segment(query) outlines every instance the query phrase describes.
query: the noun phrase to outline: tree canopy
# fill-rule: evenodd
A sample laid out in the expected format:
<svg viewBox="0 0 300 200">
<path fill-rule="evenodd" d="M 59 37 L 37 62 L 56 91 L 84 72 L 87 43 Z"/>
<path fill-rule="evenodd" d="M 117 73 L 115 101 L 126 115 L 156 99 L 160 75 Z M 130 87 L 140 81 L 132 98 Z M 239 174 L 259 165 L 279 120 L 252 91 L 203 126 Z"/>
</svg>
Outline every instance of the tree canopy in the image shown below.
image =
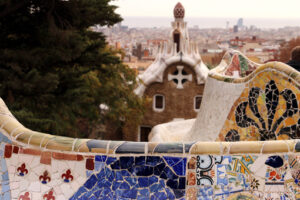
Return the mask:
<svg viewBox="0 0 300 200">
<path fill-rule="evenodd" d="M 110 26 L 123 20 L 115 11 L 116 7 L 110 4 L 110 0 L 21 0 L 0 0 L 0 77 L 1 81 L 0 90 L 1 97 L 7 103 L 9 108 L 20 122 L 31 129 L 59 135 L 78 137 L 88 137 L 97 125 L 109 122 L 119 128 L 123 121 L 136 121 L 141 116 L 143 108 L 143 101 L 133 94 L 133 90 L 136 86 L 135 73 L 122 63 L 114 50 L 108 47 L 105 41 L 105 36 L 101 33 L 92 31 L 90 27 L 95 25 Z M 104 105 L 109 110 L 101 112 L 98 105 Z"/>
</svg>

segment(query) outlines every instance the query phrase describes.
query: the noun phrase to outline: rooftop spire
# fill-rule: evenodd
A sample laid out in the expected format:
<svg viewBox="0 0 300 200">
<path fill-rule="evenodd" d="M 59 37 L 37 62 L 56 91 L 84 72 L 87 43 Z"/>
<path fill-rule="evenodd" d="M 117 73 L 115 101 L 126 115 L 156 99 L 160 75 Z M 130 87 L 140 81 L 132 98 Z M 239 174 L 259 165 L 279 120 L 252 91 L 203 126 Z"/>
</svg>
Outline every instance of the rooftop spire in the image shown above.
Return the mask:
<svg viewBox="0 0 300 200">
<path fill-rule="evenodd" d="M 185 10 L 181 3 L 179 1 L 174 8 L 174 11 L 173 11 L 175 19 L 183 19 L 185 14 Z"/>
</svg>

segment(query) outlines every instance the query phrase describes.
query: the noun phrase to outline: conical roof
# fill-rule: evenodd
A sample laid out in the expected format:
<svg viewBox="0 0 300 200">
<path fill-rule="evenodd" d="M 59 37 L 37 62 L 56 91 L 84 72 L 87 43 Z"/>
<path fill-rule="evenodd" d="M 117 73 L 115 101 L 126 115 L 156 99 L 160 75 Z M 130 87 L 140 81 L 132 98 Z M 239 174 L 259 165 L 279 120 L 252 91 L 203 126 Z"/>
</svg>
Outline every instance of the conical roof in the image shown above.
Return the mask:
<svg viewBox="0 0 300 200">
<path fill-rule="evenodd" d="M 174 8 L 174 17 L 177 19 L 183 19 L 185 14 L 185 10 L 181 3 L 179 1 Z"/>
</svg>

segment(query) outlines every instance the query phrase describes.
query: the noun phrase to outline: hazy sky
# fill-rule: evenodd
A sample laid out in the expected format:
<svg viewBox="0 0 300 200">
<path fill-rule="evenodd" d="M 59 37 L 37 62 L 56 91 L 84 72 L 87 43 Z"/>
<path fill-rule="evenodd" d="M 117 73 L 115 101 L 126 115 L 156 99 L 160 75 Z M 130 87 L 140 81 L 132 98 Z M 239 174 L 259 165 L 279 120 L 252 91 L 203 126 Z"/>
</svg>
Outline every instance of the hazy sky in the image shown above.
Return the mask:
<svg viewBox="0 0 300 200">
<path fill-rule="evenodd" d="M 185 8 L 186 12 L 186 17 L 232 17 L 255 18 L 300 18 L 300 0 L 181 0 L 181 2 Z M 179 0 L 116 0 L 111 3 L 119 6 L 116 12 L 120 14 L 124 17 L 129 16 L 141 16 L 172 17 L 173 8 Z"/>
</svg>

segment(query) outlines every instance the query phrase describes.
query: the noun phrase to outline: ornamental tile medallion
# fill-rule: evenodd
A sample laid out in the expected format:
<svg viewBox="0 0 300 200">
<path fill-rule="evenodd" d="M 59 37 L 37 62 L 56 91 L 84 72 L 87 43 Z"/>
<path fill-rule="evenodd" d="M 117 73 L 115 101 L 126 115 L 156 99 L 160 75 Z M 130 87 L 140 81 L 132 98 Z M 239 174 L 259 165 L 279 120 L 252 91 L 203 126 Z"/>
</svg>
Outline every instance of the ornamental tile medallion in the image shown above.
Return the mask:
<svg viewBox="0 0 300 200">
<path fill-rule="evenodd" d="M 241 95 L 234 104 L 225 122 L 217 140 L 220 141 L 246 141 L 271 140 L 294 139 L 300 138 L 300 125 L 299 110 L 300 92 L 295 82 L 278 72 L 272 71 L 263 71 L 257 75 L 254 79 L 247 83 L 245 88 Z"/>
</svg>

